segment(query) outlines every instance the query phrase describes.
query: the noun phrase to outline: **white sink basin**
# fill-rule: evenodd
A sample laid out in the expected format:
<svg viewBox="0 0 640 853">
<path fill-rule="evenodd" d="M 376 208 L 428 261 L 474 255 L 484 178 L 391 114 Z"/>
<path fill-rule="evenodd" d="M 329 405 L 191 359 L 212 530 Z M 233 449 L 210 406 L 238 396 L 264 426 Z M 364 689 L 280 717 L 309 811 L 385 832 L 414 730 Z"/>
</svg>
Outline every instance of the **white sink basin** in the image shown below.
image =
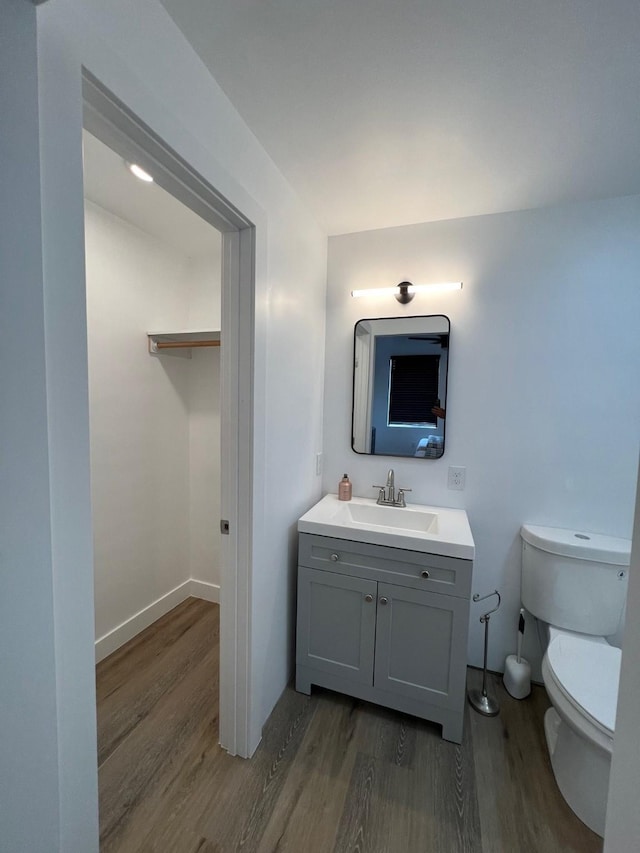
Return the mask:
<svg viewBox="0 0 640 853">
<path fill-rule="evenodd" d="M 410 530 L 421 533 L 437 533 L 438 527 L 438 516 L 436 512 L 424 511 L 420 508 L 415 509 L 394 507 L 349 501 L 351 502 L 342 502 L 343 506 L 339 509 L 336 517 L 341 519 L 344 515 L 344 522 L 359 526 L 368 526 L 389 527 L 400 530 Z"/>
<path fill-rule="evenodd" d="M 475 548 L 466 512 L 462 510 L 413 504 L 405 508 L 381 506 L 372 499 L 357 497 L 348 502 L 339 501 L 335 494 L 328 494 L 298 520 L 298 531 L 337 538 L 467 559 L 474 559 Z"/>
</svg>

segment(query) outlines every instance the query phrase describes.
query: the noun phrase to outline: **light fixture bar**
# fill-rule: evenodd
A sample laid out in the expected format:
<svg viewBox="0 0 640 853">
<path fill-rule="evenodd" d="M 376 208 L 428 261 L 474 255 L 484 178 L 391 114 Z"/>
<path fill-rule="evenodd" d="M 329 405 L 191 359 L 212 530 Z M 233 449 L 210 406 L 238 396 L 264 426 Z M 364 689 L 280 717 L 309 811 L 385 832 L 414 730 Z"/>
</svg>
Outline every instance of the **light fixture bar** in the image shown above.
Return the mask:
<svg viewBox="0 0 640 853">
<path fill-rule="evenodd" d="M 392 287 L 352 290 L 350 295 L 355 298 L 363 297 L 367 296 L 398 295 L 398 288 L 403 285 L 406 285 L 407 292 L 411 295 L 422 292 L 442 292 L 462 289 L 464 283 L 460 282 L 443 282 L 439 283 L 414 285 L 407 282 L 404 282 L 397 286 Z"/>
<path fill-rule="evenodd" d="M 373 296 L 394 295 L 398 292 L 397 287 L 387 287 L 383 288 L 365 289 L 351 290 L 351 297 L 357 298 L 369 296 Z"/>
</svg>

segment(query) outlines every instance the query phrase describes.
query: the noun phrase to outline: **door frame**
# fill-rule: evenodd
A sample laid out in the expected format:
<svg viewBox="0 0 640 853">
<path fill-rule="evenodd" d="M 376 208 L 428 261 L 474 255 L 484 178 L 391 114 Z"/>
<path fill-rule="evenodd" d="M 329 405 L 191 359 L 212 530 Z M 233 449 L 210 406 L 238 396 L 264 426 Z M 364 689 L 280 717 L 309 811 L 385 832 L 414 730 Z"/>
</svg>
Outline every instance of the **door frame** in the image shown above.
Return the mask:
<svg viewBox="0 0 640 853">
<path fill-rule="evenodd" d="M 155 182 L 216 228 L 222 235 L 221 322 L 221 447 L 221 514 L 229 523 L 229 535 L 223 536 L 221 549 L 219 742 L 231 754 L 249 758 L 252 750 L 250 731 L 250 679 L 253 462 L 253 390 L 255 323 L 255 225 L 139 119 L 87 69 L 82 68 L 83 126 L 125 159 L 137 162 L 153 174 Z"/>
</svg>

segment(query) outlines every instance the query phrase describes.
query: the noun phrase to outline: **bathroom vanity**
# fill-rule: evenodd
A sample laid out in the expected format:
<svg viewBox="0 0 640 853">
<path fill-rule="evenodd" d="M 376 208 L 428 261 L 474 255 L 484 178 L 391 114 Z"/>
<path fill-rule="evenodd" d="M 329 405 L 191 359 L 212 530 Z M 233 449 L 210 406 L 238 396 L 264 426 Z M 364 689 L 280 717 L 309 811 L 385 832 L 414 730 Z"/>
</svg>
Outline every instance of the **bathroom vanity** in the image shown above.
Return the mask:
<svg viewBox="0 0 640 853">
<path fill-rule="evenodd" d="M 299 520 L 299 544 L 296 689 L 309 694 L 312 683 L 442 724 L 443 738 L 459 743 L 462 738 L 465 692 L 468 627 L 474 545 L 465 511 L 412 505 L 406 508 L 383 507 L 363 497 L 340 503 L 335 495 L 328 495 Z"/>
</svg>

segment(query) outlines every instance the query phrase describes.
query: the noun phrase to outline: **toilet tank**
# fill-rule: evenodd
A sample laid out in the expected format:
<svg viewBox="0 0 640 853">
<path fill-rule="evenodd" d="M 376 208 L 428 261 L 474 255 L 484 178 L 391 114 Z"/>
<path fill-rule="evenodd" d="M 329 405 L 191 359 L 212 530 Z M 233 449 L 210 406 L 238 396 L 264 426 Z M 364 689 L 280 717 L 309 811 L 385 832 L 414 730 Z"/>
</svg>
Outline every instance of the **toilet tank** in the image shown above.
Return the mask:
<svg viewBox="0 0 640 853">
<path fill-rule="evenodd" d="M 616 633 L 625 605 L 631 544 L 630 540 L 558 528 L 523 525 L 521 529 L 522 547 L 522 603 L 527 610 L 543 621 L 561 628 L 597 636 L 607 636 Z"/>
</svg>

